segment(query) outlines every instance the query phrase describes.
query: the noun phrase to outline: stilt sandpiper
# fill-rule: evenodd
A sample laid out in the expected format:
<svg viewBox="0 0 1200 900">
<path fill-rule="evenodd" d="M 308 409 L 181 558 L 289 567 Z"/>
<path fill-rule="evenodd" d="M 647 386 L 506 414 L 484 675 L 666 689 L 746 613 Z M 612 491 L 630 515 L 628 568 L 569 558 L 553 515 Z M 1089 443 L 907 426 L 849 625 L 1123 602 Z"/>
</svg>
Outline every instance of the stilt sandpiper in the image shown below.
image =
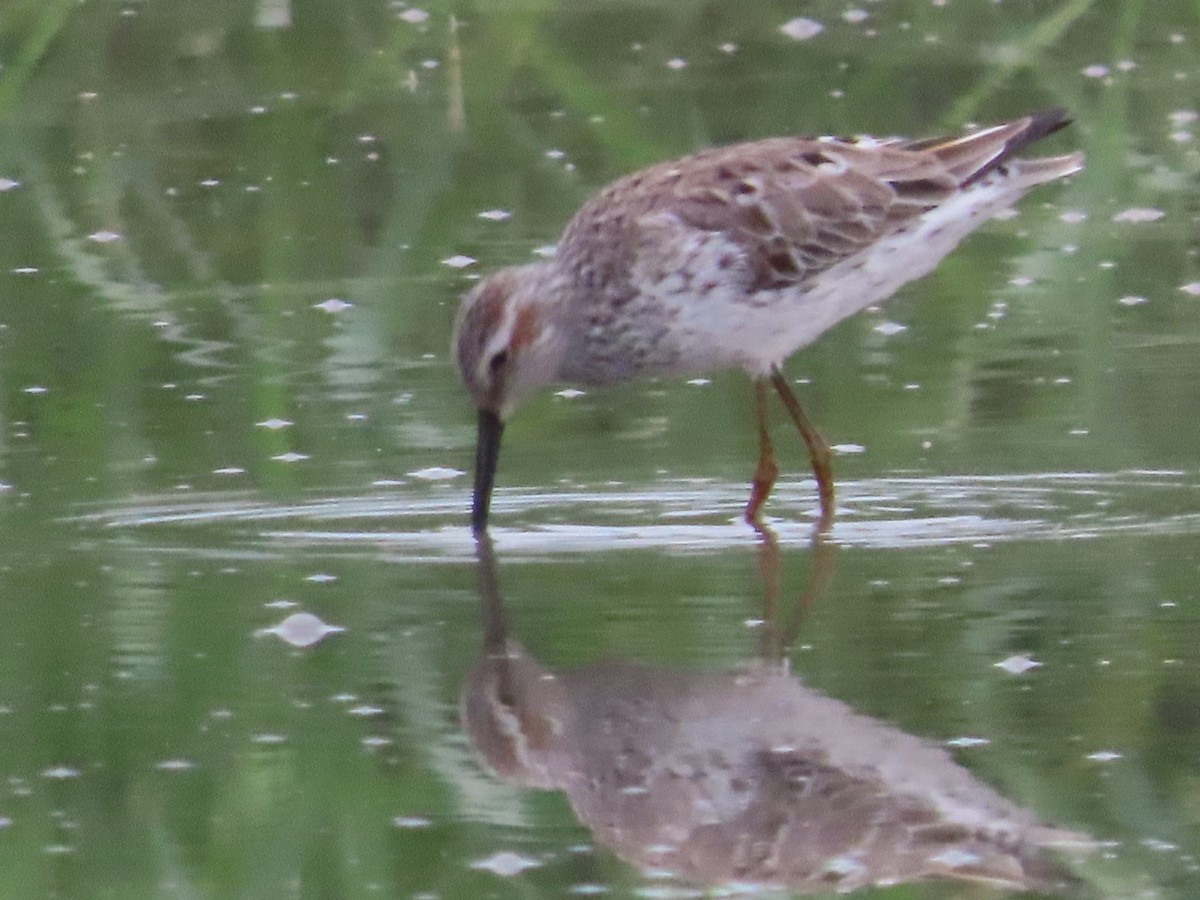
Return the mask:
<svg viewBox="0 0 1200 900">
<path fill-rule="evenodd" d="M 830 450 L 809 421 L 780 369 L 787 357 L 850 315 L 893 294 L 902 285 L 926 274 L 980 223 L 1016 202 L 1029 188 L 1081 170 L 1081 153 L 1027 159 L 1016 156 L 1029 144 L 1069 124 L 1064 110 L 1051 109 L 1004 123 L 936 139 L 779 137 L 707 150 L 621 177 L 587 201 L 567 226 L 552 259 L 497 270 L 480 281 L 461 301 L 452 342 L 460 374 L 479 413 L 472 521 L 475 532 L 485 531 L 504 423 L 520 401 L 536 388 L 558 382 L 604 385 L 644 376 L 690 375 L 741 367 L 753 378 L 759 451 L 745 518 L 755 525 L 778 473 L 766 420 L 767 384 L 775 389 L 805 442 L 818 486 L 822 524 L 827 525 L 834 510 Z"/>
</svg>

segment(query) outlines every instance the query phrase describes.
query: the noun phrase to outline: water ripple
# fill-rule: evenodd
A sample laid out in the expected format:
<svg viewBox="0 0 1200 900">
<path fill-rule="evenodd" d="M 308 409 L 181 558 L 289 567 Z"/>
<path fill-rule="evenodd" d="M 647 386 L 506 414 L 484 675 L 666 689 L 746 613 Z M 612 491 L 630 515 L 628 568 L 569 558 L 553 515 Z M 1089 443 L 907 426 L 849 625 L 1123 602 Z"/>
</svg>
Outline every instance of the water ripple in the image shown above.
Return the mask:
<svg viewBox="0 0 1200 900">
<path fill-rule="evenodd" d="M 838 544 L 874 548 L 897 548 L 1039 540 L 1084 540 L 1119 535 L 1183 535 L 1200 533 L 1200 487 L 1194 474 L 1176 470 L 1129 470 L 1108 473 L 1080 472 L 971 476 L 903 476 L 840 482 L 832 539 Z M 437 494 L 402 488 L 380 495 L 323 498 L 301 503 L 274 504 L 246 492 L 216 492 L 188 497 L 150 497 L 73 516 L 73 522 L 123 530 L 216 524 L 250 531 L 265 545 L 310 546 L 351 553 L 355 547 L 413 558 L 459 558 L 473 553 L 473 541 L 466 524 L 468 502 L 464 492 Z M 756 535 L 740 518 L 746 487 L 739 482 L 690 481 L 587 490 L 504 490 L 495 497 L 492 535 L 498 547 L 511 553 L 573 553 L 624 548 L 659 548 L 685 552 L 706 551 L 744 543 Z M 781 540 L 808 540 L 815 510 L 811 480 L 781 483 L 769 503 L 770 524 Z M 801 510 L 800 517 L 785 517 L 791 510 Z"/>
</svg>

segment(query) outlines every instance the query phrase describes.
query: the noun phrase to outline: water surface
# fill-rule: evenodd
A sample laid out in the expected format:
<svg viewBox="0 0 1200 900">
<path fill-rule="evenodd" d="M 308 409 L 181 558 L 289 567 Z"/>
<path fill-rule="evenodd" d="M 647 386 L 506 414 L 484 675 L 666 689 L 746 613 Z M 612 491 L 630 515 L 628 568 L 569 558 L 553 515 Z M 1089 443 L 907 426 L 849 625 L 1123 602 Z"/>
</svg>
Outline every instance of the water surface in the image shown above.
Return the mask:
<svg viewBox="0 0 1200 900">
<path fill-rule="evenodd" d="M 515 777 L 460 719 L 476 672 L 499 646 L 466 516 L 475 422 L 447 350 L 456 300 L 483 271 L 545 252 L 573 210 L 603 183 L 631 169 L 717 143 L 790 132 L 922 135 L 1062 104 L 1077 120 L 1045 152 L 1085 151 L 1086 171 L 1027 197 L 1015 216 L 989 223 L 929 277 L 838 327 L 787 366 L 808 411 L 834 445 L 840 511 L 826 544 L 811 544 L 816 497 L 803 450 L 780 417 L 774 434 L 784 475 L 767 509 L 777 546 L 739 521 L 755 452 L 750 388 L 739 373 L 534 398 L 508 426 L 494 514 L 495 571 L 508 635 L 541 670 L 576 685 L 603 671 L 638 672 L 648 685 L 717 684 L 751 671 L 946 752 L 985 789 L 1031 817 L 1094 838 L 1092 853 L 1056 856 L 1087 896 L 1189 898 L 1200 892 L 1200 620 L 1196 585 L 1200 562 L 1200 272 L 1195 243 L 1200 20 L 1185 1 L 707 3 L 50 3 L 19 0 L 0 9 L 0 598 L 0 892 L 7 896 L 682 896 L 754 887 L 710 873 L 722 888 L 611 839 L 563 785 Z M 864 897 L 980 897 L 980 888 L 925 883 L 865 890 Z"/>
</svg>

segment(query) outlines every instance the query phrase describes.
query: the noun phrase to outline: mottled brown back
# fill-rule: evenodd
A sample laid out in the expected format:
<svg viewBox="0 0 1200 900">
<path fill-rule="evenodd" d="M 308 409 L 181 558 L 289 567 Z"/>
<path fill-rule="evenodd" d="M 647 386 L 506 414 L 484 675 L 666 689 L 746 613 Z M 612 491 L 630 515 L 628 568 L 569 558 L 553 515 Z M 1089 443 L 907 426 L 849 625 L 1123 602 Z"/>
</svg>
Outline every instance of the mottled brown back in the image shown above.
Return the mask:
<svg viewBox="0 0 1200 900">
<path fill-rule="evenodd" d="M 582 286 L 619 286 L 639 245 L 645 215 L 670 213 L 686 226 L 726 236 L 740 248 L 749 267 L 749 292 L 801 283 L 906 225 L 997 168 L 1027 144 L 1063 126 L 1067 121 L 1061 110 L 1052 110 L 1003 125 L 959 136 L 918 141 L 784 137 L 708 150 L 684 159 L 655 165 L 615 181 L 585 204 L 569 224 L 559 248 L 559 263 L 573 271 Z"/>
</svg>

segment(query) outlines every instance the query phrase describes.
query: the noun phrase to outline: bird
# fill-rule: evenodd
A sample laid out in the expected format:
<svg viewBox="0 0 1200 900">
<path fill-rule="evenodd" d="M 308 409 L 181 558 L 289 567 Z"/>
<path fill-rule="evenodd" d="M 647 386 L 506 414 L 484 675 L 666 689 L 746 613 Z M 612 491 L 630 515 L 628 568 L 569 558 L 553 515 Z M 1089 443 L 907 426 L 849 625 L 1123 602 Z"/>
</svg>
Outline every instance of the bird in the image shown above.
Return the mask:
<svg viewBox="0 0 1200 900">
<path fill-rule="evenodd" d="M 712 148 L 624 175 L 599 191 L 569 220 L 551 258 L 498 269 L 483 277 L 462 299 L 455 319 L 451 351 L 478 415 L 471 523 L 475 535 L 486 531 L 504 426 L 521 401 L 539 388 L 561 382 L 601 387 L 644 377 L 691 376 L 742 368 L 753 382 L 758 452 L 744 519 L 756 527 L 779 471 L 768 429 L 768 385 L 776 391 L 806 446 L 818 488 L 821 527 L 828 527 L 835 508 L 830 449 L 804 411 L 783 373 L 784 360 L 854 313 L 891 296 L 903 285 L 928 273 L 978 225 L 1016 203 L 1030 188 L 1081 171 L 1083 153 L 1035 157 L 1019 156 L 1027 146 L 1071 124 L 1065 109 L 1051 108 L 1004 122 L 931 139 L 782 136 Z"/>
</svg>

